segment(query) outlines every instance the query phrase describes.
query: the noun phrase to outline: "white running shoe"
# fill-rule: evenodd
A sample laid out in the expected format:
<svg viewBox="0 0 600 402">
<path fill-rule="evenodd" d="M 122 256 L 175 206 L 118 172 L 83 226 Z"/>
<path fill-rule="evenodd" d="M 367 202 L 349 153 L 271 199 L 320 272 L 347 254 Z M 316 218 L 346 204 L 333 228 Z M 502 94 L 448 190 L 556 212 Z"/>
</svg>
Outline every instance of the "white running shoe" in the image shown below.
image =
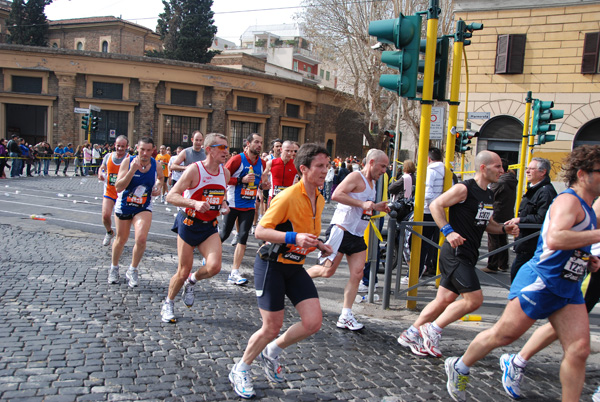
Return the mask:
<svg viewBox="0 0 600 402">
<path fill-rule="evenodd" d="M 340 315 L 336 324 L 337 327 L 340 328 L 348 329 L 354 331 L 360 330 L 365 326 L 362 324 L 358 323 L 358 322 L 353 315 L 351 311 L 347 316 Z"/>
<path fill-rule="evenodd" d="M 169 323 L 175 323 L 176 319 L 174 313 L 174 305 L 173 301 L 167 300 L 166 299 L 163 303 L 161 311 L 161 318 L 162 322 Z"/>
<path fill-rule="evenodd" d="M 138 286 L 139 282 L 138 274 L 138 270 L 136 269 L 131 269 L 131 268 L 127 270 L 126 275 L 125 275 L 128 280 L 128 283 L 129 287 L 133 288 Z"/>
<path fill-rule="evenodd" d="M 263 350 L 258 357 L 259 362 L 260 362 L 264 369 L 265 373 L 269 380 L 274 382 L 281 383 L 285 381 L 282 375 L 282 367 L 279 362 L 279 359 L 273 359 L 265 355 Z"/>
<path fill-rule="evenodd" d="M 408 285 L 409 281 L 409 280 L 408 276 L 403 276 L 400 281 L 402 285 Z"/>
<path fill-rule="evenodd" d="M 112 231 L 109 234 L 108 232 L 106 233 L 102 243 L 103 246 L 109 246 L 114 236 L 114 231 L 110 230 Z"/>
<path fill-rule="evenodd" d="M 238 396 L 247 399 L 254 397 L 256 394 L 253 388 L 252 382 L 249 373 L 246 371 L 235 371 L 235 364 L 231 370 L 229 374 L 229 379 L 233 386 L 234 390 Z"/>
<path fill-rule="evenodd" d="M 439 349 L 439 343 L 441 339 L 441 333 L 439 333 L 432 328 L 431 327 L 431 323 L 427 323 L 420 326 L 419 330 L 420 330 L 423 341 L 424 348 L 428 351 L 428 353 L 434 357 L 440 357 L 443 355 Z"/>
<path fill-rule="evenodd" d="M 185 306 L 189 308 L 193 306 L 195 297 L 194 294 L 194 290 L 195 284 L 192 284 L 188 278 L 184 283 L 183 288 L 182 299 Z"/>
<path fill-rule="evenodd" d="M 239 240 L 238 234 L 237 234 L 232 238 L 231 245 L 232 246 L 236 246 Z"/>
<path fill-rule="evenodd" d="M 596 390 L 592 396 L 592 402 L 600 402 L 600 385 Z"/>
<path fill-rule="evenodd" d="M 237 285 L 242 285 L 246 284 L 248 280 L 240 275 L 238 270 L 229 274 L 228 278 L 228 283 L 234 284 Z"/>
<path fill-rule="evenodd" d="M 118 267 L 114 268 L 112 266 L 109 270 L 108 279 L 108 283 L 111 284 L 115 284 L 119 283 L 119 278 L 120 280 L 119 273 L 119 269 Z"/>
<path fill-rule="evenodd" d="M 504 354 L 499 358 L 500 366 L 503 372 L 502 378 L 502 382 L 504 389 L 509 396 L 514 399 L 519 399 L 521 396 L 520 386 L 524 375 L 524 369 L 514 364 L 514 354 Z"/>
<path fill-rule="evenodd" d="M 418 356 L 428 356 L 429 354 L 423 345 L 423 340 L 419 334 L 412 334 L 406 329 L 397 339 L 398 343 L 403 346 L 411 349 L 412 353 Z"/>
<path fill-rule="evenodd" d="M 445 360 L 445 369 L 448 378 L 447 383 L 447 390 L 452 399 L 458 402 L 462 402 L 466 401 L 466 388 L 470 380 L 469 375 L 465 375 L 461 374 L 455 369 L 455 365 L 459 358 L 460 357 L 450 357 Z"/>
<path fill-rule="evenodd" d="M 363 284 L 362 280 L 359 284 L 358 291 L 358 293 L 367 293 L 369 289 L 369 287 Z"/>
</svg>

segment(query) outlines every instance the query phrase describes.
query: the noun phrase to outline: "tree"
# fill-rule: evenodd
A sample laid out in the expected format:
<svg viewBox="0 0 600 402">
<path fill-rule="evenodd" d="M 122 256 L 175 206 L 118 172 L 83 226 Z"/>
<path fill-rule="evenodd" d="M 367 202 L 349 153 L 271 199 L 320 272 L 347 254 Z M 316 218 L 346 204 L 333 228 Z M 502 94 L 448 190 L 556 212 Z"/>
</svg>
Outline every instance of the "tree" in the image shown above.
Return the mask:
<svg viewBox="0 0 600 402">
<path fill-rule="evenodd" d="M 47 46 L 47 42 L 49 26 L 45 13 L 45 7 L 50 4 L 53 0 L 29 0 L 25 4 L 23 0 L 15 0 L 12 4 L 10 13 L 7 22 L 9 33 L 8 43 L 33 46 Z"/>
<path fill-rule="evenodd" d="M 397 18 L 400 12 L 406 15 L 411 15 L 418 11 L 426 11 L 429 4 L 429 0 L 390 0 L 372 1 L 336 0 L 306 0 L 305 11 L 298 16 L 303 22 L 303 27 L 307 35 L 328 61 L 338 67 L 338 88 L 352 95 L 345 107 L 360 110 L 364 120 L 370 127 L 376 127 L 373 133 L 365 133 L 365 137 L 370 147 L 380 148 L 385 138 L 383 131 L 395 127 L 395 118 L 398 102 L 397 95 L 379 86 L 379 78 L 381 74 L 394 72 L 380 61 L 380 53 L 371 49 L 376 40 L 368 35 L 369 21 Z M 401 98 L 401 127 L 403 131 L 409 130 L 418 143 L 420 117 L 420 103 Z M 453 0 L 442 0 L 442 13 L 439 20 L 440 33 L 447 33 L 452 25 Z M 426 17 L 422 27 L 425 31 Z"/>
<path fill-rule="evenodd" d="M 163 41 L 164 47 L 162 52 L 155 51 L 145 53 L 151 57 L 161 57 L 171 59 L 201 63 L 208 63 L 218 51 L 209 50 L 217 30 L 213 18 L 214 13 L 211 9 L 213 0 L 163 0 L 164 10 L 159 16 L 157 31 Z"/>
</svg>

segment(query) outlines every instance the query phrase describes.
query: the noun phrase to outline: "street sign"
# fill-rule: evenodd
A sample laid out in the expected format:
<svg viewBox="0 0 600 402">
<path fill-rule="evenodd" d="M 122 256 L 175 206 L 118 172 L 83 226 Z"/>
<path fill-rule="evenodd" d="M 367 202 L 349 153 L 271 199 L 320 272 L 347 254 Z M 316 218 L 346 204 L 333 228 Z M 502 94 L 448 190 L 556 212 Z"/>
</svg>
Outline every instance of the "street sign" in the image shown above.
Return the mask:
<svg viewBox="0 0 600 402">
<path fill-rule="evenodd" d="M 91 111 L 100 112 L 101 110 L 101 108 L 90 104 L 89 107 L 89 108 Z"/>
<path fill-rule="evenodd" d="M 490 112 L 469 112 L 468 115 L 468 119 L 488 120 L 489 120 L 491 116 Z"/>
<path fill-rule="evenodd" d="M 444 115 L 445 109 L 442 107 L 432 107 L 431 114 L 430 136 L 430 140 L 443 140 L 444 119 Z"/>
<path fill-rule="evenodd" d="M 88 114 L 90 110 L 89 109 L 81 108 L 74 108 L 74 113 L 79 114 Z"/>
<path fill-rule="evenodd" d="M 111 139 L 116 137 L 116 131 L 115 129 L 111 129 L 110 131 L 109 129 L 109 138 L 111 138 Z"/>
</svg>

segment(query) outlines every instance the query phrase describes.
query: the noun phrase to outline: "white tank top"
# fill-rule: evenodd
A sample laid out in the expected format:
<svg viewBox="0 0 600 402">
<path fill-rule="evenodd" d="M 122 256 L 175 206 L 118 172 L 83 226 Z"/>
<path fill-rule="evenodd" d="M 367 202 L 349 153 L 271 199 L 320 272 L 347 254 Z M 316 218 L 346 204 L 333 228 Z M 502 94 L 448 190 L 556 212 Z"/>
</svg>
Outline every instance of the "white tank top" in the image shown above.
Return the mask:
<svg viewBox="0 0 600 402">
<path fill-rule="evenodd" d="M 372 211 L 368 213 L 359 207 L 350 206 L 339 203 L 331 220 L 331 224 L 340 225 L 353 235 L 362 237 L 372 215 Z M 375 183 L 373 180 L 370 186 L 365 176 L 360 172 L 366 187 L 363 192 L 354 193 L 350 193 L 349 196 L 357 200 L 364 201 L 362 202 L 369 201 L 375 202 L 376 198 L 376 190 Z"/>
<path fill-rule="evenodd" d="M 193 162 L 199 172 L 199 180 L 196 186 L 185 190 L 183 196 L 186 198 L 190 198 L 195 200 L 208 202 L 210 206 L 209 212 L 201 213 L 190 208 L 185 209 L 186 215 L 195 217 L 204 221 L 210 221 L 216 218 L 219 214 L 221 205 L 225 197 L 225 191 L 227 184 L 225 178 L 223 165 L 219 165 L 219 173 L 215 175 L 208 172 L 204 166 L 203 161 Z"/>
</svg>

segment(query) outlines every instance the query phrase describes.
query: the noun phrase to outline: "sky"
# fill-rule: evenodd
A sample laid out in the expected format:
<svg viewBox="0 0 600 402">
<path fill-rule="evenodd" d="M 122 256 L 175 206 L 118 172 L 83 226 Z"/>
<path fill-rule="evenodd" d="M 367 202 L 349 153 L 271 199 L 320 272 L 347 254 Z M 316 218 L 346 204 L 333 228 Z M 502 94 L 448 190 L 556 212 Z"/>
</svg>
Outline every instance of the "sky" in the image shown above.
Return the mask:
<svg viewBox="0 0 600 402">
<path fill-rule="evenodd" d="M 239 39 L 242 33 L 251 25 L 261 25 L 285 23 L 294 23 L 294 14 L 303 10 L 299 6 L 302 0 L 257 0 L 252 2 L 245 0 L 213 0 L 213 7 L 215 24 L 218 29 L 217 36 L 239 44 Z M 157 16 L 165 10 L 161 0 L 55 0 L 45 9 L 47 18 L 52 20 L 104 16 L 115 16 L 154 30 L 156 26 Z"/>
</svg>

